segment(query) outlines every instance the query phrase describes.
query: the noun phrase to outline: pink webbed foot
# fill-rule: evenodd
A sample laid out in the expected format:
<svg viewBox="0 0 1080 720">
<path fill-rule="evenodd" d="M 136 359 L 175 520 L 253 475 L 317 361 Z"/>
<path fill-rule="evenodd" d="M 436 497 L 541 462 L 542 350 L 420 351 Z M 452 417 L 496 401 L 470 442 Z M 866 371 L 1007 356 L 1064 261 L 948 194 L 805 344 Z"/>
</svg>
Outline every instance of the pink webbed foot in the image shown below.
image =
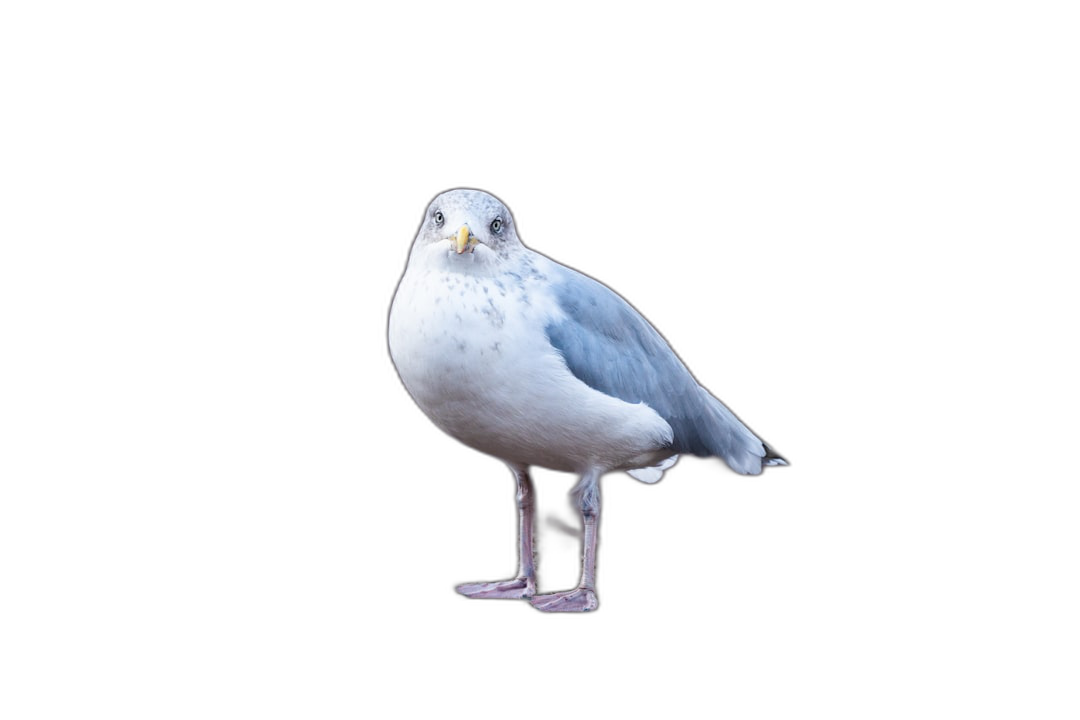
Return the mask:
<svg viewBox="0 0 1080 720">
<path fill-rule="evenodd" d="M 508 580 L 489 582 L 467 583 L 460 584 L 455 588 L 457 592 L 469 598 L 486 599 L 524 599 L 531 598 L 535 593 L 535 582 L 533 578 L 520 577 Z"/>
<path fill-rule="evenodd" d="M 583 588 L 547 594 L 536 595 L 529 600 L 532 606 L 544 612 L 588 612 L 594 610 L 598 607 L 598 600 L 594 591 Z"/>
</svg>

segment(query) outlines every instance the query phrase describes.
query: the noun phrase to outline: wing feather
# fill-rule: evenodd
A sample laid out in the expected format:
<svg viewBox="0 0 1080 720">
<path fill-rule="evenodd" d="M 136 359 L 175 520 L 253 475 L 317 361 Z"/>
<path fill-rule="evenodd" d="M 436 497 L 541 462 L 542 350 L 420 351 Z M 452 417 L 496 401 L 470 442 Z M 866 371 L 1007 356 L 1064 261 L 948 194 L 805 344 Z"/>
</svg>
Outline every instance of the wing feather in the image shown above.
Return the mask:
<svg viewBox="0 0 1080 720">
<path fill-rule="evenodd" d="M 673 430 L 672 450 L 679 453 L 722 457 L 737 473 L 760 474 L 764 458 L 775 455 L 725 406 L 700 385 L 655 328 L 621 297 L 604 285 L 569 268 L 559 265 L 554 290 L 564 316 L 546 326 L 547 335 L 553 347 L 559 351 L 571 372 L 580 380 L 596 390 L 630 403 L 645 403 L 667 421 Z"/>
</svg>

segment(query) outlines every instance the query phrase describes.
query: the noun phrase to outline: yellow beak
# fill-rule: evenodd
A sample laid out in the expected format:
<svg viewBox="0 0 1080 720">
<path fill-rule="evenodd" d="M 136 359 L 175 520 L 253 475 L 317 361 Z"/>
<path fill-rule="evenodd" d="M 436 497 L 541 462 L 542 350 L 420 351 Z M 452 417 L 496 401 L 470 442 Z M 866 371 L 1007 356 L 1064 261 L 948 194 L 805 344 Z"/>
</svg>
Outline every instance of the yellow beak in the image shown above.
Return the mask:
<svg viewBox="0 0 1080 720">
<path fill-rule="evenodd" d="M 455 247 L 457 254 L 462 254 L 465 250 L 470 248 L 471 244 L 475 244 L 477 238 L 471 234 L 470 230 L 467 224 L 462 226 L 457 233 Z"/>
</svg>

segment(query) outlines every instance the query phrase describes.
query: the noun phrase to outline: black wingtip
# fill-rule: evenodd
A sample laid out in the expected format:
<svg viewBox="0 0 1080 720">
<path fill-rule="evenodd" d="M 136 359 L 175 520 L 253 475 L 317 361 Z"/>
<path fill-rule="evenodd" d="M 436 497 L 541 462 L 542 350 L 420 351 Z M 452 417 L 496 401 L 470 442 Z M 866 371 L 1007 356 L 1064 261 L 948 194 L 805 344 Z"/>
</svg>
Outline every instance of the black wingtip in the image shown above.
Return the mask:
<svg viewBox="0 0 1080 720">
<path fill-rule="evenodd" d="M 763 466 L 785 466 L 789 464 L 786 459 L 777 452 L 766 443 L 762 443 L 765 453 L 762 462 Z"/>
</svg>

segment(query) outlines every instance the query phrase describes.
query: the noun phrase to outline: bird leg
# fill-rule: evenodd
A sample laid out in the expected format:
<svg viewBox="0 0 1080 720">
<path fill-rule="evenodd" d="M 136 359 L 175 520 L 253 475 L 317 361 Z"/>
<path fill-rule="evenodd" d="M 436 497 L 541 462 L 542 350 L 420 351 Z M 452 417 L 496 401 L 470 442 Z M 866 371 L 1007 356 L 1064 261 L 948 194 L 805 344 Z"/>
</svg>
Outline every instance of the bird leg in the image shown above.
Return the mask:
<svg viewBox="0 0 1080 720">
<path fill-rule="evenodd" d="M 529 601 L 534 607 L 545 612 L 587 612 L 598 608 L 598 601 L 595 590 L 595 572 L 600 504 L 599 471 L 590 471 L 583 476 L 572 492 L 576 499 L 583 518 L 584 532 L 581 579 L 578 587 L 571 590 L 533 596 Z"/>
<path fill-rule="evenodd" d="M 508 464 L 516 479 L 517 491 L 516 496 L 519 524 L 518 532 L 519 548 L 519 570 L 516 578 L 502 581 L 467 583 L 456 586 L 457 592 L 470 598 L 509 599 L 531 598 L 535 593 L 535 559 L 533 545 L 533 531 L 535 511 L 535 495 L 533 485 L 526 465 Z"/>
</svg>

